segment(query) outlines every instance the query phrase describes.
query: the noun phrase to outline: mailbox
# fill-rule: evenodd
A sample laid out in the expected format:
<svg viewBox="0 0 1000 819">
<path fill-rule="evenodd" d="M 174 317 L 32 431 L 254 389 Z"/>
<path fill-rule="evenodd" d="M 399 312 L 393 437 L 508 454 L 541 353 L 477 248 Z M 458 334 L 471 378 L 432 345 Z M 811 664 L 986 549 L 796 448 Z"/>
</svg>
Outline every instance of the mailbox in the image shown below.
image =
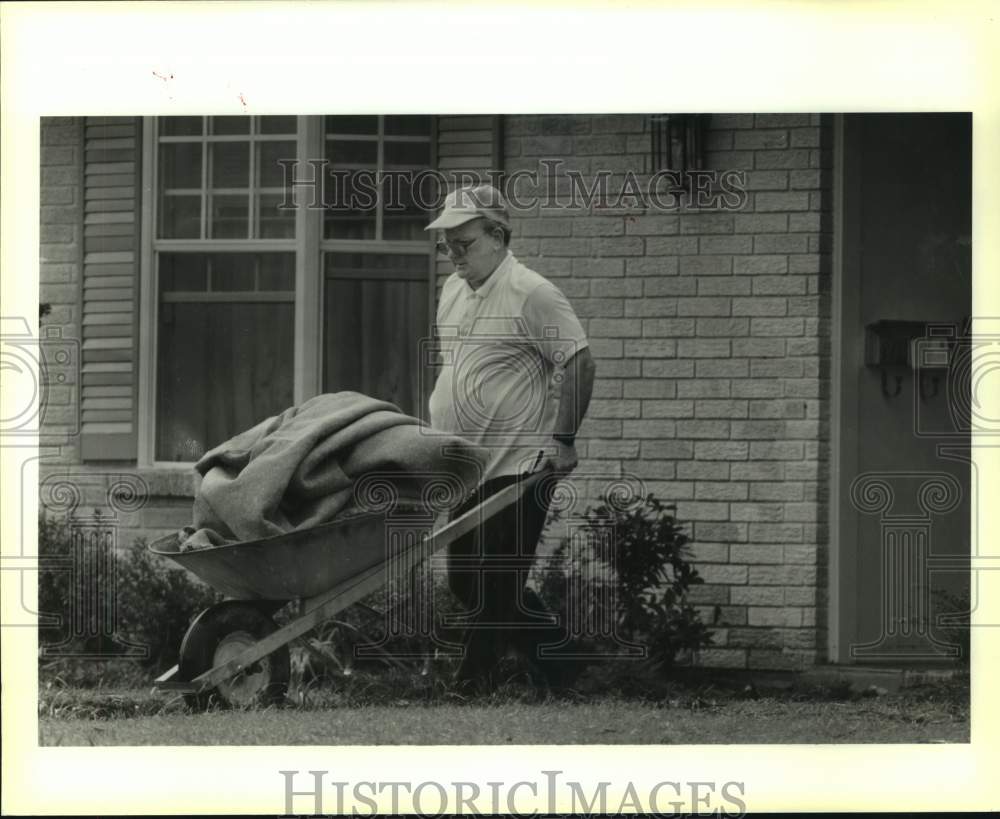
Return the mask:
<svg viewBox="0 0 1000 819">
<path fill-rule="evenodd" d="M 886 398 L 897 397 L 901 391 L 903 376 L 910 371 L 918 373 L 920 399 L 932 398 L 938 393 L 939 371 L 948 369 L 950 350 L 950 337 L 944 337 L 935 331 L 939 325 L 930 322 L 906 320 L 881 320 L 865 325 L 865 366 L 880 369 L 882 392 Z M 926 395 L 924 379 L 925 372 L 930 374 L 933 391 Z M 890 393 L 889 386 L 890 373 L 894 379 L 894 390 Z"/>
</svg>

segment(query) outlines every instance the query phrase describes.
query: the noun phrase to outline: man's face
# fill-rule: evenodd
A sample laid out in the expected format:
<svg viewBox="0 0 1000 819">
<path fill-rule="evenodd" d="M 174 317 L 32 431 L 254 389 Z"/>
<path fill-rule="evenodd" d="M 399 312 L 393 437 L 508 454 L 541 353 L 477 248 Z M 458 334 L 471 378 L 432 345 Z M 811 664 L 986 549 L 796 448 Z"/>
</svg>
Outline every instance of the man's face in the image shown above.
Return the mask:
<svg viewBox="0 0 1000 819">
<path fill-rule="evenodd" d="M 497 257 L 502 243 L 497 233 L 489 230 L 489 223 L 484 219 L 476 219 L 457 227 L 444 231 L 444 238 L 448 245 L 448 254 L 459 277 L 464 279 L 472 286 L 476 286 L 487 278 L 497 266 L 498 261 Z"/>
</svg>

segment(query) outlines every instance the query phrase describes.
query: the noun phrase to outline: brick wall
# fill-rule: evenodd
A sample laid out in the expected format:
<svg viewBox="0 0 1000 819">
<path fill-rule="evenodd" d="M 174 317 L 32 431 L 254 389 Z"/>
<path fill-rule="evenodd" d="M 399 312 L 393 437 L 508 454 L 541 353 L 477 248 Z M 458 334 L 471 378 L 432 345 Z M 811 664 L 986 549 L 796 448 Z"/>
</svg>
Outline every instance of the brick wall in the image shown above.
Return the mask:
<svg viewBox="0 0 1000 819">
<path fill-rule="evenodd" d="M 79 379 L 78 367 L 81 313 L 80 299 L 82 251 L 83 196 L 82 192 L 83 126 L 80 118 L 44 118 L 41 125 L 40 168 L 40 302 L 51 304 L 51 313 L 40 321 L 41 338 L 48 332 L 56 332 L 76 348 L 71 366 L 59 366 L 50 355 L 47 360 L 51 382 L 48 386 L 40 440 L 41 447 L 57 447 L 45 462 L 74 463 L 79 461 L 78 436 L 67 437 L 49 432 L 57 428 L 78 427 Z"/>
<path fill-rule="evenodd" d="M 696 562 L 706 582 L 692 593 L 707 622 L 717 625 L 716 647 L 703 653 L 704 664 L 774 668 L 811 665 L 823 643 L 816 616 L 823 604 L 827 496 L 825 470 L 829 440 L 829 272 L 830 230 L 827 131 L 817 115 L 713 115 L 707 137 L 706 168 L 746 171 L 747 202 L 739 211 L 659 211 L 631 208 L 522 212 L 516 217 L 513 250 L 522 261 L 557 282 L 585 322 L 599 372 L 593 402 L 582 432 L 583 472 L 636 474 L 660 498 L 677 504 L 678 519 L 690 525 Z M 651 143 L 645 116 L 520 116 L 505 118 L 505 171 L 534 170 L 540 159 L 565 158 L 561 171 L 578 170 L 589 180 L 603 168 L 612 172 L 609 190 L 616 193 L 630 169 L 641 183 L 648 179 Z M 556 191 L 569 192 L 566 178 L 556 181 Z"/>
</svg>

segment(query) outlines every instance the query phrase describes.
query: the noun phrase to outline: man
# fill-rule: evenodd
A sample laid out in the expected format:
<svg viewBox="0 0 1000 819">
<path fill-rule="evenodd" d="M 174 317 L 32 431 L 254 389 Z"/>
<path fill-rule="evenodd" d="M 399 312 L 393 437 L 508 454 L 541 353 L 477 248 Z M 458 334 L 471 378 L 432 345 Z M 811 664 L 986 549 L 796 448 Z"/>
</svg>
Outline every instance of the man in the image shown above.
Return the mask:
<svg viewBox="0 0 1000 819">
<path fill-rule="evenodd" d="M 461 435 L 486 449 L 487 459 L 481 485 L 452 515 L 456 517 L 543 464 L 557 475 L 567 475 L 579 462 L 574 440 L 590 400 L 595 369 L 583 328 L 566 298 L 550 281 L 519 263 L 508 248 L 512 228 L 508 209 L 499 191 L 487 184 L 450 193 L 440 216 L 426 229 L 444 231 L 439 248 L 456 267 L 441 292 L 437 318 L 443 365 L 429 403 L 432 427 Z M 510 647 L 516 649 L 547 682 L 557 679 L 556 661 L 541 657 L 538 644 L 558 642 L 561 633 L 536 596 L 523 584 L 546 519 L 548 500 L 544 492 L 529 491 L 515 504 L 481 523 L 478 529 L 450 544 L 448 556 L 449 586 L 466 609 L 463 658 L 455 678 L 461 686 L 488 689 L 495 685 L 497 665 Z"/>
</svg>

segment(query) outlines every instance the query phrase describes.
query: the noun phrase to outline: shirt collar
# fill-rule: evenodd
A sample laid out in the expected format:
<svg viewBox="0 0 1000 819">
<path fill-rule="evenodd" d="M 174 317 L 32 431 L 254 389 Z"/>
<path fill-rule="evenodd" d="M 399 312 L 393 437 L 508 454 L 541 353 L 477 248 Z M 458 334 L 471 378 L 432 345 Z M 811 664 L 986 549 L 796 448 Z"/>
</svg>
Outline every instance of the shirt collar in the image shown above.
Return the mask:
<svg viewBox="0 0 1000 819">
<path fill-rule="evenodd" d="M 508 249 L 504 258 L 493 272 L 477 290 L 472 289 L 467 282 L 463 281 L 465 289 L 466 297 L 473 296 L 485 300 L 496 285 L 498 280 L 504 277 L 513 267 L 516 262 L 516 260 L 511 251 Z"/>
</svg>

